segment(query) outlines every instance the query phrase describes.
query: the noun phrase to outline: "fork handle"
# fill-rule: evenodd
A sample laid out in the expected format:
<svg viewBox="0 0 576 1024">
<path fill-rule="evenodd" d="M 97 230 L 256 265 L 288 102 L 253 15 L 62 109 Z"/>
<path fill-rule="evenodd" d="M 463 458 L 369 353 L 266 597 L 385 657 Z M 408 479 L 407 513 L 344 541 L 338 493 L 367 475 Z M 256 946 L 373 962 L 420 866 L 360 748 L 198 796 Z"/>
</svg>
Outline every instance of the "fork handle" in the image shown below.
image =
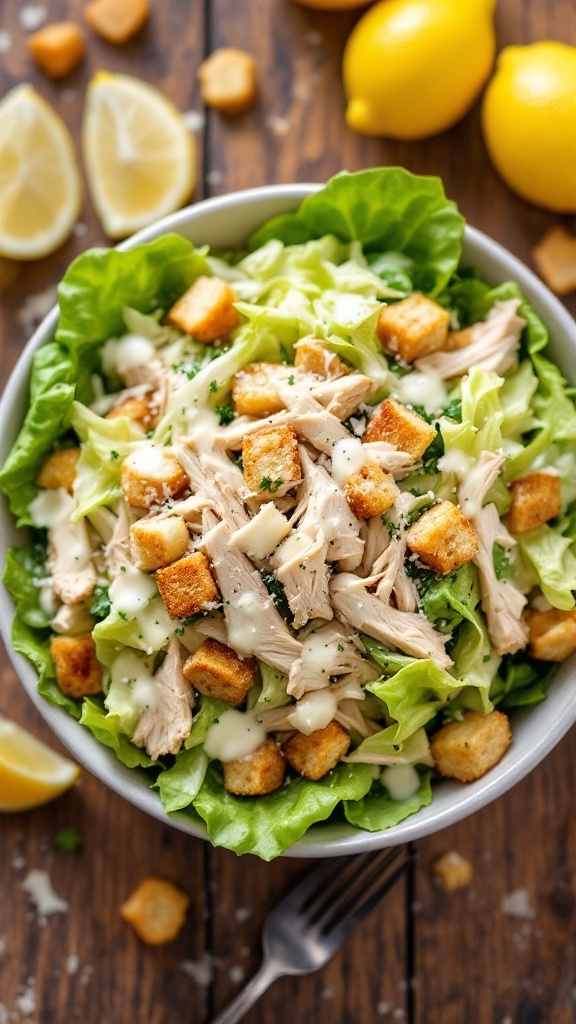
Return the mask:
<svg viewBox="0 0 576 1024">
<path fill-rule="evenodd" d="M 213 1019 L 212 1024 L 235 1024 L 243 1018 L 246 1013 L 258 1000 L 274 981 L 283 973 L 273 960 L 265 959 L 257 973 L 238 994 L 235 998 L 217 1017 Z"/>
</svg>

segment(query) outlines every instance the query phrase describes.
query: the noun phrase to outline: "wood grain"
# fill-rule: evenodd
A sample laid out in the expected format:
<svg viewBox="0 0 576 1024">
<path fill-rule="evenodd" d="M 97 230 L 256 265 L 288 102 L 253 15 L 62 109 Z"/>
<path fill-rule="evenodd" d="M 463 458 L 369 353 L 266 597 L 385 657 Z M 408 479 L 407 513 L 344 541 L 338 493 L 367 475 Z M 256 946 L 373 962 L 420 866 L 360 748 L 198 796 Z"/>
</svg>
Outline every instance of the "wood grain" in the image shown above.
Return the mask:
<svg viewBox="0 0 576 1024">
<path fill-rule="evenodd" d="M 153 1024 L 202 1023 L 222 1007 L 259 963 L 261 927 L 267 910 L 307 866 L 289 859 L 267 865 L 211 848 L 150 820 L 85 774 L 78 788 L 54 804 L 30 814 L 0 818 L 0 937 L 6 937 L 0 959 L 0 1003 L 13 1012 L 28 978 L 35 978 L 37 1024 L 149 1021 Z M 279 982 L 247 1019 L 262 1024 L 300 1020 L 317 1024 L 375 1024 L 378 1020 L 431 1024 L 567 1024 L 576 1020 L 575 751 L 569 736 L 526 781 L 475 817 L 421 843 L 415 877 L 397 889 L 320 976 Z M 201 110 L 195 72 L 202 56 L 219 44 L 245 47 L 256 55 L 262 81 L 257 107 L 233 120 L 209 112 L 204 131 L 197 134 L 202 171 L 195 197 L 273 182 L 320 181 L 341 169 L 400 163 L 419 173 L 439 174 L 471 223 L 498 239 L 529 263 L 532 246 L 556 218 L 513 197 L 491 168 L 481 140 L 478 106 L 454 129 L 417 145 L 361 138 L 347 131 L 339 70 L 344 42 L 358 14 L 312 12 L 284 0 L 156 0 L 152 22 L 130 45 L 118 50 L 91 36 L 85 64 L 63 84 L 50 84 L 31 66 L 20 21 L 18 0 L 2 0 L 0 30 L 12 33 L 12 48 L 0 57 L 0 94 L 22 80 L 31 80 L 59 111 L 78 140 L 84 87 L 99 66 L 138 75 L 157 83 L 182 110 Z M 21 316 L 24 299 L 54 286 L 71 259 L 90 244 L 107 244 L 87 197 L 80 219 L 85 228 L 52 257 L 26 266 L 0 260 L 0 373 L 4 380 L 20 351 L 29 328 Z M 117 907 L 145 874 L 168 876 L 191 895 L 189 922 L 178 941 L 158 951 L 145 948 L 119 918 Z M 570 0 L 500 0 L 497 18 L 499 45 L 545 38 L 576 40 L 576 9 Z M 41 929 L 19 884 L 30 867 L 49 868 L 56 891 L 70 902 L 69 913 L 52 917 Z M 445 849 L 458 849 L 475 867 L 471 888 L 449 896 L 431 884 L 428 866 Z M 57 745 L 21 690 L 4 655 L 0 677 L 0 709 Z M 72 824 L 85 837 L 82 852 L 67 855 L 53 845 L 57 830 Z M 534 918 L 514 918 L 502 911 L 504 897 L 521 888 Z M 65 16 L 81 19 L 83 0 L 50 0 L 50 21 Z M 213 983 L 205 989 L 180 969 L 184 960 L 198 966 L 203 960 L 213 971 Z M 66 958 L 78 956 L 78 972 L 67 973 Z"/>
</svg>

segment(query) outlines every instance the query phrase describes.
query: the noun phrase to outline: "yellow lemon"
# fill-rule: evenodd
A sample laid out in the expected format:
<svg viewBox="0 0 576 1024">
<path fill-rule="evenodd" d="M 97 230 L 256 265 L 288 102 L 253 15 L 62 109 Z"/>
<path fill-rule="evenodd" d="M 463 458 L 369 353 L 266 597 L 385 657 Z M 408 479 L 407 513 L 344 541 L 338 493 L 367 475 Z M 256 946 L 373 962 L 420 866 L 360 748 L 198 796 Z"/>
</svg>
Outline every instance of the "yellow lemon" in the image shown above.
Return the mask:
<svg viewBox="0 0 576 1024">
<path fill-rule="evenodd" d="M 332 11 L 352 9 L 367 6 L 372 0 L 293 0 L 300 5 L 315 9 Z"/>
<path fill-rule="evenodd" d="M 94 204 L 107 234 L 114 239 L 124 237 L 176 210 L 190 197 L 196 183 L 196 153 L 194 141 L 181 114 L 156 88 L 134 77 L 106 72 L 98 72 L 88 87 L 83 126 L 83 146 L 89 185 Z"/>
<path fill-rule="evenodd" d="M 13 812 L 26 810 L 42 805 L 57 797 L 73 785 L 80 773 L 78 766 L 54 751 L 22 728 L 0 715 L 0 812 Z"/>
<path fill-rule="evenodd" d="M 494 165 L 508 185 L 522 197 L 535 204 L 559 212 L 576 213 L 576 48 L 559 42 L 541 42 L 525 46 L 508 47 L 499 55 L 496 73 L 487 90 L 483 105 L 482 118 L 485 141 Z"/>
<path fill-rule="evenodd" d="M 43 257 L 56 250 L 71 234 L 80 209 L 82 190 L 72 139 L 64 123 L 52 108 L 30 85 L 24 84 L 12 89 L 0 103 L 0 255 L 15 259 L 29 260 Z"/>
<path fill-rule="evenodd" d="M 463 117 L 477 98 L 490 72 L 495 54 L 494 9 L 496 0 L 383 0 L 363 15 L 350 36 L 344 53 L 343 74 L 348 103 L 346 117 L 350 129 L 366 135 L 381 135 L 399 139 L 421 139 L 445 130 Z"/>
</svg>

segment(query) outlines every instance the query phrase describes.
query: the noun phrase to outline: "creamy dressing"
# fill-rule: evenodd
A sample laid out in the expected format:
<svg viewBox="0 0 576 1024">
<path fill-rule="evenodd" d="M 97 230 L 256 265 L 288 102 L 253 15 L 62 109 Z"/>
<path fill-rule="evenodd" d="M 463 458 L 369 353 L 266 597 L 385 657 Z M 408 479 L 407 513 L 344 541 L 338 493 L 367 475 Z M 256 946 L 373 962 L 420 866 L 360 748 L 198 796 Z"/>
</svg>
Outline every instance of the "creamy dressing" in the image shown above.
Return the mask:
<svg viewBox="0 0 576 1024">
<path fill-rule="evenodd" d="M 162 478 L 167 470 L 167 450 L 151 444 L 147 445 L 142 445 L 133 451 L 125 460 L 125 464 L 131 468 L 139 475 L 155 478 Z"/>
<path fill-rule="evenodd" d="M 63 487 L 57 489 L 41 490 L 29 506 L 29 513 L 35 527 L 52 529 L 63 523 L 69 523 L 75 510 L 75 504 L 73 499 Z"/>
<path fill-rule="evenodd" d="M 156 351 L 154 344 L 147 338 L 134 334 L 128 334 L 118 340 L 111 339 L 105 343 L 102 349 L 102 367 L 107 375 L 116 374 L 121 376 L 130 370 L 147 364 L 154 358 Z"/>
<path fill-rule="evenodd" d="M 249 655 L 253 654 L 261 634 L 262 625 L 261 616 L 270 608 L 270 599 L 262 600 L 258 592 L 250 591 L 236 597 L 231 603 L 233 608 L 243 613 L 243 621 L 239 622 L 229 621 L 227 616 L 228 638 L 229 644 L 240 655 Z"/>
<path fill-rule="evenodd" d="M 310 634 L 303 642 L 301 658 L 304 666 L 318 672 L 326 673 L 328 682 L 328 677 L 336 669 L 339 659 L 339 655 L 344 649 L 343 645 L 334 639 L 327 643 L 322 635 Z M 342 651 L 337 650 L 340 645 Z"/>
<path fill-rule="evenodd" d="M 247 757 L 255 751 L 266 739 L 266 731 L 253 712 L 243 713 L 230 708 L 221 714 L 219 720 L 208 729 L 204 743 L 204 749 L 208 757 L 224 762 L 239 760 Z"/>
<path fill-rule="evenodd" d="M 255 517 L 248 523 L 234 534 L 231 543 L 242 551 L 252 553 L 256 558 L 263 559 L 267 557 L 289 533 L 291 528 L 287 518 L 276 507 L 273 503 L 269 502 L 263 505 Z"/>
<path fill-rule="evenodd" d="M 188 427 L 188 436 L 198 453 L 211 453 L 214 436 L 218 432 L 220 424 L 218 415 L 210 408 L 205 405 L 186 410 Z"/>
<path fill-rule="evenodd" d="M 274 553 L 271 561 L 274 567 L 279 567 L 291 561 L 296 558 L 306 550 L 311 544 L 310 538 L 305 532 L 301 531 L 295 533 L 287 538 L 278 548 Z"/>
<path fill-rule="evenodd" d="M 175 624 L 168 614 L 160 596 L 159 595 L 151 600 L 138 614 L 137 621 L 140 633 L 143 639 L 143 648 L 147 654 L 152 654 L 166 647 L 174 631 Z"/>
<path fill-rule="evenodd" d="M 332 476 L 338 483 L 342 483 L 351 475 L 361 470 L 368 458 L 366 451 L 362 443 L 358 438 L 350 437 L 337 442 L 334 446 L 332 454 Z"/>
<path fill-rule="evenodd" d="M 338 704 L 336 696 L 330 688 L 313 691 L 297 701 L 294 710 L 289 713 L 290 723 L 299 731 L 305 735 L 310 735 L 315 732 L 326 727 L 334 718 Z"/>
<path fill-rule="evenodd" d="M 154 578 L 130 565 L 116 577 L 110 586 L 109 591 L 110 600 L 115 611 L 123 613 L 129 619 L 135 618 L 138 614 L 157 592 L 157 588 Z"/>
<path fill-rule="evenodd" d="M 158 691 L 153 675 L 141 659 L 129 651 L 124 651 L 113 662 L 110 670 L 112 684 L 129 686 L 134 703 L 141 710 L 156 707 L 158 700 Z"/>
<path fill-rule="evenodd" d="M 392 800 L 397 801 L 402 801 L 407 800 L 416 794 L 420 786 L 420 777 L 416 769 L 411 765 L 395 765 L 384 768 L 380 775 L 380 780 L 382 785 L 387 791 Z"/>
<path fill-rule="evenodd" d="M 397 397 L 406 405 L 420 405 L 429 414 L 439 413 L 447 404 L 448 400 L 447 389 L 442 379 L 431 372 L 423 373 L 413 371 L 396 380 L 393 397 Z"/>
<path fill-rule="evenodd" d="M 438 467 L 441 472 L 446 474 L 453 473 L 463 479 L 475 464 L 476 460 L 468 456 L 459 449 L 454 447 L 447 450 L 443 456 L 438 461 Z"/>
</svg>

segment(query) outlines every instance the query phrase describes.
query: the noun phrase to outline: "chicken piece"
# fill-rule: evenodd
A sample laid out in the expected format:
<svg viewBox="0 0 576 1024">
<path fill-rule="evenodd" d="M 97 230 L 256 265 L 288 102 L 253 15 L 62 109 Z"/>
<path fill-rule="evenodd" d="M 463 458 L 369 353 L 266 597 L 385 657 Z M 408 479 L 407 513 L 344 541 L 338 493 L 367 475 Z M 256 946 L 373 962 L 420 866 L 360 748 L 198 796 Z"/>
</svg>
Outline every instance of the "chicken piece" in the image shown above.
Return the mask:
<svg viewBox="0 0 576 1024">
<path fill-rule="evenodd" d="M 293 428 L 287 426 L 266 428 L 257 433 L 246 438 L 242 447 L 242 453 L 244 469 L 244 478 L 246 485 L 259 501 L 269 500 L 274 496 L 281 497 L 301 482 L 302 474 L 296 434 Z"/>
<path fill-rule="evenodd" d="M 119 373 L 119 375 L 127 389 L 146 389 L 144 401 L 149 401 L 156 417 L 158 418 L 164 415 L 167 410 L 172 394 L 172 389 L 171 373 L 158 356 L 146 363 L 132 367 Z"/>
<path fill-rule="evenodd" d="M 474 523 L 474 517 L 481 511 L 485 498 L 499 475 L 506 461 L 505 455 L 497 455 L 488 451 L 482 451 L 473 467 L 467 472 L 465 477 L 458 489 L 458 499 L 461 510 L 468 520 Z M 511 538 L 506 529 L 502 526 L 503 545 L 508 547 L 515 546 L 516 542 Z"/>
<path fill-rule="evenodd" d="M 94 641 L 90 633 L 73 636 L 51 636 L 50 641 L 50 654 L 54 664 L 57 684 L 62 693 L 71 698 L 77 698 L 93 695 L 102 691 L 102 669 L 97 659 Z"/>
<path fill-rule="evenodd" d="M 370 421 L 362 438 L 363 442 L 383 441 L 390 444 L 411 456 L 413 461 L 420 459 L 426 450 L 436 437 L 436 429 L 420 416 L 400 403 L 392 399 L 386 399 L 378 408 L 375 414 Z"/>
<path fill-rule="evenodd" d="M 272 738 L 268 738 L 255 752 L 239 761 L 228 761 L 223 764 L 224 787 L 228 792 L 241 796 L 253 796 L 264 795 L 275 791 L 281 787 L 284 781 L 286 770 L 286 761 L 279 747 Z"/>
<path fill-rule="evenodd" d="M 416 499 L 413 495 L 405 492 L 399 495 L 394 511 L 394 519 L 397 523 L 397 535 L 392 539 L 388 538 L 380 553 L 375 559 L 369 574 L 370 579 L 366 583 L 377 581 L 376 596 L 382 601 L 388 604 L 393 593 L 398 610 L 412 612 L 418 611 L 418 594 L 414 582 L 409 578 L 405 568 L 407 520 L 408 515 Z"/>
<path fill-rule="evenodd" d="M 142 398 L 138 398 L 133 396 L 126 398 L 110 410 L 105 417 L 108 420 L 119 418 L 124 416 L 128 418 L 134 423 L 142 428 L 145 432 L 154 428 L 158 421 L 158 411 L 150 393 Z"/>
<path fill-rule="evenodd" d="M 198 73 L 202 97 L 204 103 L 226 115 L 235 115 L 245 110 L 255 102 L 257 91 L 257 72 L 255 59 L 250 53 L 234 48 L 222 48 L 215 51 L 199 66 Z"/>
<path fill-rule="evenodd" d="M 298 629 L 306 624 L 311 618 L 319 618 L 329 620 L 333 618 L 333 611 L 330 604 L 328 587 L 329 573 L 327 564 L 328 542 L 322 529 L 317 529 L 313 540 L 305 530 L 299 530 L 278 548 L 273 561 L 276 567 L 276 576 L 283 585 L 293 618 L 293 628 Z"/>
<path fill-rule="evenodd" d="M 512 503 L 504 522 L 512 534 L 521 534 L 532 531 L 557 516 L 561 509 L 561 497 L 559 477 L 555 474 L 544 472 L 534 472 L 512 482 L 509 486 L 512 496 Z"/>
<path fill-rule="evenodd" d="M 96 571 L 93 559 L 93 553 L 86 522 L 82 519 L 75 523 L 70 520 L 75 508 L 73 500 L 69 497 L 68 515 L 62 517 L 60 521 L 48 530 L 48 568 L 52 578 L 53 593 L 66 605 L 82 604 L 92 595 L 96 582 Z"/>
<path fill-rule="evenodd" d="M 340 620 L 348 624 L 354 629 L 367 634 L 380 641 L 387 646 L 395 648 L 415 658 L 432 658 L 440 668 L 450 668 L 452 661 L 445 651 L 444 645 L 450 637 L 438 633 L 422 615 L 398 610 L 387 605 L 377 597 L 367 592 L 365 588 L 366 581 L 348 573 L 341 573 L 332 579 L 330 587 L 333 606 Z"/>
<path fill-rule="evenodd" d="M 560 225 L 554 225 L 545 235 L 540 242 L 533 250 L 533 256 L 539 273 L 550 289 L 560 296 L 568 295 L 576 290 L 576 238 Z"/>
<path fill-rule="evenodd" d="M 435 860 L 431 866 L 431 873 L 441 886 L 445 892 L 451 893 L 469 885 L 473 875 L 473 868 L 471 863 L 464 858 L 456 851 L 447 851 Z"/>
<path fill-rule="evenodd" d="M 325 379 L 332 380 L 348 374 L 349 370 L 338 356 L 327 347 L 326 343 L 313 337 L 301 339 L 295 346 L 295 358 L 294 363 L 295 367 L 303 372 L 312 374 Z"/>
<path fill-rule="evenodd" d="M 172 450 L 151 445 L 142 445 L 124 459 L 121 469 L 121 481 L 124 498 L 127 504 L 135 508 L 148 508 L 152 505 L 163 503 L 186 488 L 188 482 L 184 472 Z"/>
<path fill-rule="evenodd" d="M 251 658 L 242 659 L 229 647 L 214 640 L 208 639 L 188 658 L 184 666 L 184 676 L 201 693 L 215 699 L 225 700 L 234 705 L 243 704 L 249 691 L 256 681 L 257 669 L 256 662 Z"/>
<path fill-rule="evenodd" d="M 332 721 L 325 728 L 318 730 L 307 736 L 301 733 L 297 732 L 283 745 L 284 756 L 294 770 L 305 778 L 316 781 L 323 777 L 332 770 L 347 752 L 349 748 L 351 740 L 347 732 L 336 722 Z"/>
<path fill-rule="evenodd" d="M 149 7 L 148 0 L 93 0 L 84 8 L 84 16 L 93 30 L 108 42 L 117 45 L 122 45 L 135 35 L 143 26 L 149 15 Z"/>
<path fill-rule="evenodd" d="M 176 326 L 202 343 L 209 344 L 226 336 L 240 324 L 240 316 L 234 306 L 237 296 L 226 282 L 216 277 L 200 276 L 168 312 L 167 322 Z"/>
<path fill-rule="evenodd" d="M 50 625 L 53 631 L 58 634 L 68 636 L 76 636 L 83 633 L 91 633 L 93 626 L 93 618 L 88 608 L 84 604 L 68 605 L 62 604 L 51 621 Z"/>
<path fill-rule="evenodd" d="M 418 557 L 423 562 L 438 572 L 445 574 L 452 572 L 473 558 L 478 549 L 478 539 L 474 528 L 456 505 L 448 501 L 441 501 L 428 510 L 411 526 L 406 535 L 407 545 Z"/>
<path fill-rule="evenodd" d="M 355 516 L 360 519 L 366 519 L 383 514 L 391 508 L 400 492 L 391 474 L 384 472 L 378 464 L 370 461 L 364 464 L 359 471 L 347 478 L 345 482 L 345 489 L 349 505 Z"/>
<path fill-rule="evenodd" d="M 437 351 L 443 347 L 446 341 L 451 314 L 433 301 L 418 293 L 414 294 L 395 304 L 381 307 L 376 332 L 384 348 L 394 355 L 398 355 L 406 363 L 412 363 L 416 359 Z"/>
<path fill-rule="evenodd" d="M 310 390 L 313 397 L 331 414 L 342 421 L 348 418 L 368 396 L 372 394 L 377 387 L 371 378 L 356 372 L 352 372 L 345 376 L 312 384 Z"/>
<path fill-rule="evenodd" d="M 327 562 L 349 562 L 348 569 L 353 569 L 360 563 L 364 548 L 364 543 L 360 537 L 361 523 L 351 512 L 345 493 L 336 483 L 326 469 L 314 462 L 302 447 L 300 453 L 303 478 L 303 482 L 298 492 L 298 508 L 303 510 L 304 514 L 301 519 L 298 511 L 293 514 L 293 522 L 299 520 L 297 533 L 307 532 L 310 538 L 316 537 L 316 524 L 321 524 L 328 545 Z"/>
<path fill-rule="evenodd" d="M 220 601 L 208 560 L 203 553 L 197 551 L 157 571 L 155 577 L 164 604 L 171 618 L 186 618 L 213 608 Z"/>
<path fill-rule="evenodd" d="M 78 25 L 73 22 L 67 21 L 49 24 L 27 38 L 27 46 L 36 63 L 47 76 L 53 79 L 60 79 L 69 74 L 80 62 L 84 56 L 85 46 L 84 34 Z"/>
<path fill-rule="evenodd" d="M 139 520 L 130 527 L 130 551 L 133 563 L 142 571 L 151 572 L 173 563 L 184 555 L 190 543 L 190 535 L 183 519 L 176 516 L 169 516 Z"/>
<path fill-rule="evenodd" d="M 288 673 L 293 662 L 301 653 L 302 645 L 291 633 L 276 608 L 260 576 L 246 556 L 231 544 L 232 530 L 226 522 L 219 522 L 213 512 L 206 510 L 203 515 L 203 545 L 210 558 L 222 597 L 228 644 L 241 656 L 255 655 L 261 660 L 284 673 Z"/>
<path fill-rule="evenodd" d="M 555 662 L 564 662 L 576 649 L 576 611 L 568 611 L 551 608 L 545 611 L 529 611 L 525 616 L 525 621 L 528 627 L 529 635 L 528 652 L 531 657 L 540 660 Z"/>
<path fill-rule="evenodd" d="M 445 352 L 453 352 L 468 347 L 474 340 L 474 329 L 472 325 L 463 329 L 449 332 L 446 343 L 443 350 Z"/>
<path fill-rule="evenodd" d="M 486 715 L 478 712 L 470 712 L 465 714 L 462 721 L 453 721 L 439 729 L 431 738 L 431 749 L 435 768 L 442 776 L 455 779 L 461 782 L 472 782 L 482 777 L 501 760 L 513 740 L 508 717 L 501 712 L 495 710 Z"/>
<path fill-rule="evenodd" d="M 120 909 L 120 916 L 131 925 L 140 939 L 147 944 L 157 946 L 173 941 L 178 935 L 185 923 L 187 910 L 190 903 L 189 898 L 169 881 L 153 877 L 148 877 L 138 884 L 136 889 L 122 905 Z"/>
<path fill-rule="evenodd" d="M 473 341 L 463 348 L 455 351 L 439 352 L 417 360 L 415 366 L 420 372 L 433 373 L 446 380 L 461 376 L 466 373 L 473 367 L 480 367 L 503 375 L 516 364 L 522 331 L 527 323 L 516 314 L 521 301 L 515 299 L 495 303 L 485 321 L 473 325 Z"/>
<path fill-rule="evenodd" d="M 122 502 L 120 506 L 118 516 L 115 520 L 112 536 L 104 548 L 104 559 L 108 575 L 111 581 L 115 580 L 121 572 L 125 572 L 131 567 L 130 550 L 130 528 L 135 516 L 131 509 Z"/>
<path fill-rule="evenodd" d="M 36 482 L 40 488 L 53 490 L 63 488 L 71 495 L 77 470 L 77 463 L 81 453 L 80 447 L 62 449 L 51 454 L 44 463 Z"/>
<path fill-rule="evenodd" d="M 287 693 L 299 700 L 306 693 L 325 688 L 329 683 L 331 678 L 349 675 L 361 683 L 370 681 L 373 677 L 373 667 L 360 653 L 354 645 L 351 632 L 337 623 L 330 622 L 315 629 L 302 641 L 302 654 L 291 666 L 287 688 Z M 360 699 L 364 696 L 361 692 Z"/>
<path fill-rule="evenodd" d="M 184 676 L 183 671 L 181 646 L 177 638 L 172 638 L 164 661 L 153 677 L 155 685 L 155 699 L 142 713 L 132 737 L 132 743 L 139 747 L 143 747 L 154 761 L 163 756 L 178 753 L 183 743 L 190 734 L 192 722 L 192 709 L 194 705 L 194 694 L 191 686 Z"/>
</svg>

